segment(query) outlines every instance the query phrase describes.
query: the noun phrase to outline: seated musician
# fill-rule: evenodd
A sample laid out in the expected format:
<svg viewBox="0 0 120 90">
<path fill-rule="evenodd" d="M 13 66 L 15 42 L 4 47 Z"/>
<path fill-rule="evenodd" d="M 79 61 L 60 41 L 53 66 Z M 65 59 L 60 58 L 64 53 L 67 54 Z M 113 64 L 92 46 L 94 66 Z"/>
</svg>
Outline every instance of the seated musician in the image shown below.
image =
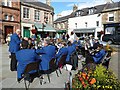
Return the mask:
<svg viewBox="0 0 120 90">
<path fill-rule="evenodd" d="M 72 64 L 70 62 L 70 58 L 72 54 L 72 53 L 76 51 L 76 47 L 71 40 L 70 42 L 69 40 L 68 44 L 68 48 L 67 46 L 68 52 L 66 60 L 66 63 Z"/>
<path fill-rule="evenodd" d="M 39 60 L 39 56 L 36 54 L 34 49 L 28 49 L 28 42 L 24 40 L 24 42 L 23 40 L 21 44 L 22 48 L 20 51 L 16 52 L 16 58 L 18 62 L 17 71 L 17 76 L 18 82 L 22 79 L 22 75 L 24 71 L 24 70 L 27 65 L 28 64 L 32 62 L 38 61 Z"/>
<path fill-rule="evenodd" d="M 67 46 L 65 42 L 61 42 L 61 47 L 58 52 L 55 56 L 57 59 L 57 65 L 60 59 L 63 55 L 67 55 L 68 51 L 66 46 Z"/>
<path fill-rule="evenodd" d="M 37 53 L 41 55 L 40 60 L 41 58 L 40 69 L 41 70 L 45 71 L 49 70 L 49 63 L 51 59 L 55 57 L 56 47 L 52 45 L 50 45 L 50 40 L 46 39 L 45 39 L 43 43 L 44 46 L 40 49 L 37 49 L 36 52 Z"/>
<path fill-rule="evenodd" d="M 85 60 L 86 64 L 91 63 L 97 63 L 95 64 L 99 63 L 104 56 L 106 52 L 105 51 L 103 48 L 103 45 L 101 44 L 99 44 L 96 50 L 97 50 L 97 53 L 93 54 L 95 55 L 88 54 L 86 58 L 86 62 Z"/>
</svg>

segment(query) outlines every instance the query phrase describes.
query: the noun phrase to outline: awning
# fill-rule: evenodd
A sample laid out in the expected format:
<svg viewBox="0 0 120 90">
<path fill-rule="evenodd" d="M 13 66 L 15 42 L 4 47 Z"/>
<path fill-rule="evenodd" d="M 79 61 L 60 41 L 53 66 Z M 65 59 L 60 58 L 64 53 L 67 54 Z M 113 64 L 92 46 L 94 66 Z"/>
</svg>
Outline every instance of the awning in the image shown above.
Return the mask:
<svg viewBox="0 0 120 90">
<path fill-rule="evenodd" d="M 44 29 L 42 29 L 43 25 L 39 23 L 35 23 L 35 27 L 37 28 L 37 31 L 41 31 L 50 32 L 56 32 L 56 31 L 51 25 L 47 24 L 46 23 Z"/>
<path fill-rule="evenodd" d="M 55 31 L 59 34 L 66 33 L 67 30 L 57 30 Z"/>
<path fill-rule="evenodd" d="M 95 28 L 86 28 L 82 29 L 74 29 L 74 33 L 93 33 L 95 30 Z"/>
</svg>

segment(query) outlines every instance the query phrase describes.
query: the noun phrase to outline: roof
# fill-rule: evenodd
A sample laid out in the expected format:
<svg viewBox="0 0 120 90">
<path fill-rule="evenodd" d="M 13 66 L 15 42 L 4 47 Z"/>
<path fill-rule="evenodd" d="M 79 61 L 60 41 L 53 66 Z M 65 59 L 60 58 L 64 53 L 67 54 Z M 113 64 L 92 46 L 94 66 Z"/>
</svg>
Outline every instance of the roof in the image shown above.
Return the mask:
<svg viewBox="0 0 120 90">
<path fill-rule="evenodd" d="M 110 3 L 99 5 L 98 5 L 91 7 L 84 8 L 80 9 L 75 12 L 74 12 L 69 15 L 61 17 L 55 20 L 54 23 L 60 22 L 68 20 L 68 19 L 76 16 L 75 13 L 81 11 L 81 13 L 82 11 L 81 16 L 85 16 L 89 14 L 89 9 L 94 9 L 93 15 L 94 14 L 98 14 L 103 12 L 103 10 L 111 9 L 115 8 L 120 7 L 120 2 L 115 2 L 117 3 Z"/>
<path fill-rule="evenodd" d="M 120 8 L 120 0 L 119 2 L 111 3 L 107 3 L 104 9 L 104 11 L 113 9 Z"/>
<path fill-rule="evenodd" d="M 32 5 L 39 6 L 37 7 L 42 7 L 46 9 L 52 10 L 53 12 L 54 8 L 44 3 L 40 2 L 36 0 L 37 1 L 33 0 L 21 0 L 21 3 L 26 3 Z"/>
<path fill-rule="evenodd" d="M 70 18 L 74 17 L 75 15 L 74 11 L 73 13 L 72 13 L 69 15 L 61 17 L 55 20 L 54 23 L 55 23 L 68 20 Z"/>
</svg>

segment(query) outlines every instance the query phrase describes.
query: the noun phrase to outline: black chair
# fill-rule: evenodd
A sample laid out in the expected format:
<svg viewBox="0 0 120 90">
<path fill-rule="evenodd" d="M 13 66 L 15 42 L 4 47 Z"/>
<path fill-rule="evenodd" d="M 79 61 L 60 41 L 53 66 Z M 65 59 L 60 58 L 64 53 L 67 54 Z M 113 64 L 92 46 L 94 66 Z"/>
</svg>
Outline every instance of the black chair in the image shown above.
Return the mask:
<svg viewBox="0 0 120 90">
<path fill-rule="evenodd" d="M 65 64 L 67 55 L 62 55 L 58 63 L 58 69 L 60 73 L 61 75 L 62 73 L 60 69 L 61 65 L 63 67 Z"/>
<path fill-rule="evenodd" d="M 50 74 L 55 71 L 56 71 L 57 76 L 59 77 L 57 70 L 56 60 L 57 59 L 53 58 L 49 61 L 49 70 L 41 70 L 40 72 L 43 74 L 47 74 L 48 79 L 49 83 L 51 82 L 50 78 Z M 42 67 L 41 66 L 41 68 L 42 68 Z M 42 85 L 42 82 L 41 83 Z M 45 83 L 45 82 L 44 81 L 44 83 Z"/>
<path fill-rule="evenodd" d="M 57 76 L 59 77 L 57 70 L 57 68 L 56 59 L 54 58 L 52 58 L 49 63 L 49 67 L 50 73 L 56 71 Z M 50 83 L 50 80 L 49 81 Z"/>
<path fill-rule="evenodd" d="M 73 67 L 71 68 L 74 70 L 76 70 L 78 67 L 78 56 L 76 51 L 72 53 L 70 57 L 70 62 Z"/>
<path fill-rule="evenodd" d="M 22 76 L 24 80 L 26 90 L 28 90 L 30 85 L 30 83 L 32 83 L 34 79 L 34 78 L 38 77 L 40 80 L 39 75 L 40 77 L 39 68 L 39 63 L 41 62 L 31 62 L 33 63 L 29 63 L 26 67 L 23 74 L 22 75 Z M 34 73 L 29 73 L 32 71 L 35 70 L 37 71 Z M 26 81 L 28 81 L 28 86 L 26 82 Z"/>
</svg>

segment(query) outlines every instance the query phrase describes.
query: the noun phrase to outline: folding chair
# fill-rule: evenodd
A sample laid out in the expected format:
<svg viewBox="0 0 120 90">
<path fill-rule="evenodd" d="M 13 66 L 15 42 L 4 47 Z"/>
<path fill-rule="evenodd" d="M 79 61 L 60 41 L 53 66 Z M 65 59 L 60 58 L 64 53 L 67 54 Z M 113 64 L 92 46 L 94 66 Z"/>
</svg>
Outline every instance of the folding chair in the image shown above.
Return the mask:
<svg viewBox="0 0 120 90">
<path fill-rule="evenodd" d="M 99 64 L 102 63 L 100 64 L 104 63 L 105 60 L 108 54 L 108 53 L 107 51 L 100 61 Z"/>
<path fill-rule="evenodd" d="M 61 65 L 63 67 L 65 64 L 66 59 L 67 55 L 62 55 L 58 63 L 58 69 L 60 73 L 61 75 L 62 73 L 60 69 Z"/>
<path fill-rule="evenodd" d="M 49 65 L 50 73 L 56 71 L 57 76 L 59 77 L 57 70 L 57 68 L 56 59 L 54 58 L 52 58 L 49 63 Z M 50 79 L 49 77 L 49 81 L 50 83 Z"/>
<path fill-rule="evenodd" d="M 22 74 L 24 81 L 26 90 L 28 90 L 30 85 L 31 82 L 32 84 L 33 79 L 36 77 L 38 77 L 40 80 L 39 75 L 40 77 L 39 68 L 39 63 L 41 62 L 31 62 L 33 63 L 29 63 L 26 67 L 23 74 Z M 36 70 L 37 76 L 34 72 L 34 74 L 30 73 L 31 71 L 35 70 Z M 32 75 L 36 75 L 35 76 L 31 78 Z M 28 86 L 26 82 L 26 81 L 28 81 Z"/>
<path fill-rule="evenodd" d="M 49 61 L 49 70 L 41 70 L 42 75 L 43 74 L 47 74 L 48 79 L 49 83 L 51 82 L 50 77 L 50 75 L 48 75 L 54 71 L 56 71 L 57 76 L 59 77 L 57 70 L 56 60 L 57 59 L 53 58 Z M 42 81 L 41 84 L 42 86 Z M 45 83 L 45 82 L 44 81 L 44 83 Z"/>
<path fill-rule="evenodd" d="M 73 67 L 73 68 L 71 69 L 76 70 L 78 66 L 78 56 L 76 51 L 72 53 L 70 57 L 70 61 Z"/>
</svg>

